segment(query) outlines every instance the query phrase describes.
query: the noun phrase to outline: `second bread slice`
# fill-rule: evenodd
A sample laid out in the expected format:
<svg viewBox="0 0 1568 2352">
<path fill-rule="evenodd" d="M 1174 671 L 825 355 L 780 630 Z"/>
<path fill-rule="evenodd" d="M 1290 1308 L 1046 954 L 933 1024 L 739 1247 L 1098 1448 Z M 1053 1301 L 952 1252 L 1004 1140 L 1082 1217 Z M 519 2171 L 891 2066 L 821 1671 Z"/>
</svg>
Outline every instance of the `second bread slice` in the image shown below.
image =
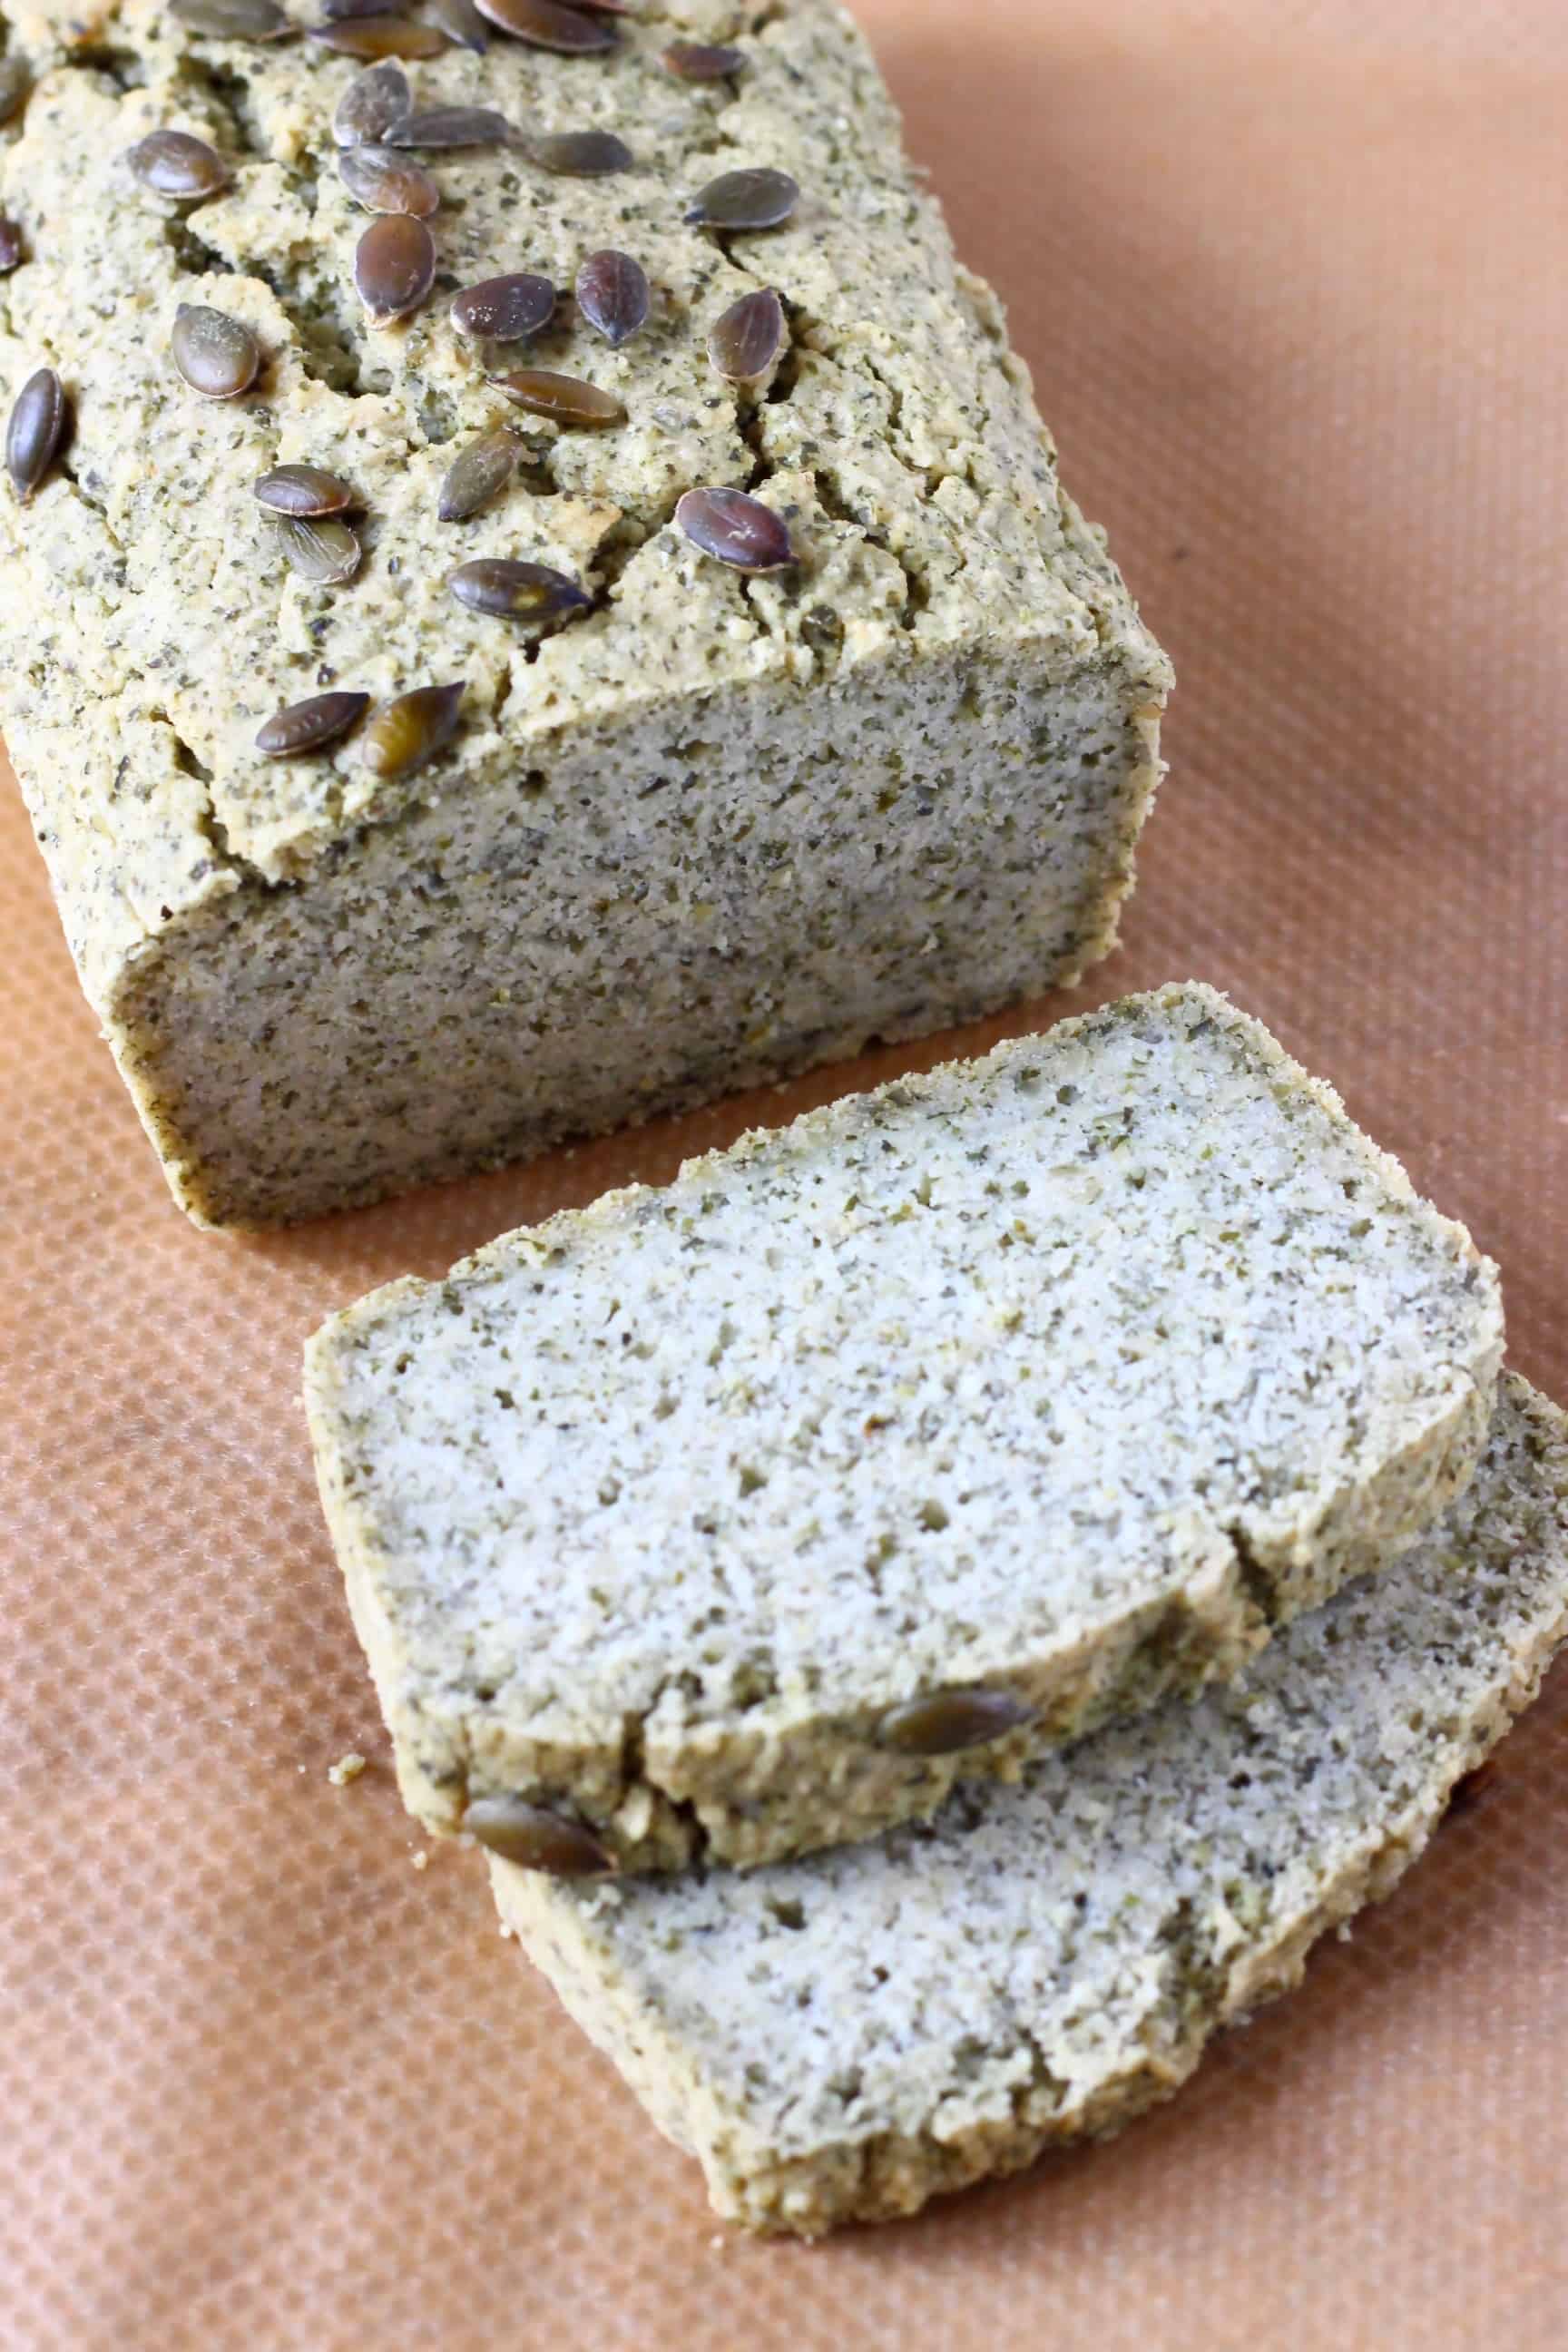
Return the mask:
<svg viewBox="0 0 1568 2352">
<path fill-rule="evenodd" d="M 669 1188 L 623 1192 L 494 1244 L 440 1283 L 400 1282 L 331 1321 L 310 1344 L 306 1386 L 325 1505 L 412 1810 L 434 1831 L 469 1829 L 513 1857 L 562 1870 L 673 1865 L 700 1852 L 751 1865 L 930 1812 L 961 1775 L 1016 1776 L 1027 1755 L 1242 1664 L 1273 1629 L 1414 1539 L 1472 1473 L 1492 1409 L 1503 1334 L 1495 1272 L 1261 1028 L 1208 988 L 1173 987 L 823 1111 L 687 1168 Z"/>
</svg>

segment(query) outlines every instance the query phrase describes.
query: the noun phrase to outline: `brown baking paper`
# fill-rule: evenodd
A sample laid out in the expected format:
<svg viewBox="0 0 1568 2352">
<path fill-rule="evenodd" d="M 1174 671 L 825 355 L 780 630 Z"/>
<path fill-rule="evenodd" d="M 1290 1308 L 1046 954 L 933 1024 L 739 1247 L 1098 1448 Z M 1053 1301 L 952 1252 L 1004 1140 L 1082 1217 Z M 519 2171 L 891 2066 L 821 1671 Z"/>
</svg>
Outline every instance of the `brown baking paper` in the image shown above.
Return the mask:
<svg viewBox="0 0 1568 2352">
<path fill-rule="evenodd" d="M 1315 1958 L 1305 1990 L 1224 2042 L 1180 2099 L 1112 2143 L 935 2207 L 917 2221 L 799 2248 L 726 2239 L 707 2213 L 696 2168 L 665 2144 L 497 1928 L 475 1856 L 425 1844 L 403 1811 L 317 1510 L 297 1389 L 300 1341 L 323 1313 L 400 1271 L 432 1273 L 489 1237 L 869 1078 L 991 1042 L 998 1024 L 496 1177 L 259 1243 L 199 1235 L 176 1214 L 76 986 L 23 811 L 0 790 L 0 919 L 6 993 L 0 1094 L 5 1601 L 0 1633 L 0 2345 L 21 2352 L 780 2352 L 1482 2347 L 1557 2352 L 1568 2340 L 1568 1681 L 1562 1675 L 1395 1900 Z M 1004 289 L 1078 498 L 1100 520 L 1182 678 L 1163 790 L 1121 952 L 1076 1003 L 1196 972 L 1259 1013 L 1503 1265 L 1515 1364 L 1568 1396 L 1568 796 L 1562 713 L 1568 654 L 1568 21 L 1560 0 L 861 1 L 965 256 Z M 326 1777 L 346 1749 L 371 1759 L 353 1786 Z"/>
</svg>

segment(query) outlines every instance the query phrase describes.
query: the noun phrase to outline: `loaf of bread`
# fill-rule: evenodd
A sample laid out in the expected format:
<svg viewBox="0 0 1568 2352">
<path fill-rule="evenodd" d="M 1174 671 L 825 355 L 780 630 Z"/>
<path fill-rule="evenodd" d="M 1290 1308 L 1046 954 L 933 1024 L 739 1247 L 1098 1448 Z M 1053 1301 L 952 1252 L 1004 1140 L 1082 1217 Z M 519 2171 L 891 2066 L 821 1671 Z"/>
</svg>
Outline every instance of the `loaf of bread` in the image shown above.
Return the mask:
<svg viewBox="0 0 1568 2352">
<path fill-rule="evenodd" d="M 1038 1763 L 1020 1788 L 961 1790 L 933 1823 L 768 1871 L 574 1886 L 493 1862 L 500 1911 L 588 2034 L 610 2053 L 661 2128 L 700 2158 L 716 2210 L 755 2229 L 807 2233 L 911 2211 L 934 2194 L 1026 2164 L 1047 2143 L 1108 2131 L 1182 2084 L 1215 2030 L 1296 1983 L 1313 1939 L 1363 1903 L 1383 1896 L 1422 1850 L 1452 1790 L 1529 1701 L 1568 1625 L 1568 1428 L 1555 1409 L 1510 1377 L 1479 1475 L 1431 1539 L 1282 1633 L 1242 1679 Z"/>
<path fill-rule="evenodd" d="M 201 1223 L 255 1225 L 352 1203 L 942 1026 L 1077 976 L 1110 948 L 1156 772 L 1156 719 L 1170 677 L 1100 541 L 1067 497 L 994 298 L 958 265 L 862 38 L 832 0 L 668 0 L 649 17 L 542 14 L 576 56 L 526 38 L 541 0 L 494 8 L 526 35 L 445 48 L 431 23 L 278 40 L 275 0 L 93 0 L 69 14 L 33 0 L 11 27 L 34 84 L 0 144 L 0 205 L 26 257 L 0 285 L 0 400 L 13 406 L 12 491 L 0 484 L 0 713 L 83 981 L 181 1203 Z M 412 58 L 401 116 L 395 61 L 357 89 L 364 55 L 388 44 Z M 450 310 L 458 293 L 501 276 L 510 286 Z"/>
<path fill-rule="evenodd" d="M 398 1282 L 330 1322 L 310 1344 L 306 1387 L 325 1506 L 411 1807 L 426 1823 L 558 1868 L 673 1866 L 701 1853 L 750 1865 L 930 1813 L 959 1776 L 1016 1775 L 1026 1755 L 1242 1664 L 1268 1632 L 1416 1537 L 1475 1467 L 1492 1408 L 1503 1333 L 1495 1272 L 1262 1029 L 1207 987 L 1173 987 L 826 1109 L 689 1166 L 669 1188 L 624 1192 L 495 1244 L 440 1283 Z"/>
</svg>

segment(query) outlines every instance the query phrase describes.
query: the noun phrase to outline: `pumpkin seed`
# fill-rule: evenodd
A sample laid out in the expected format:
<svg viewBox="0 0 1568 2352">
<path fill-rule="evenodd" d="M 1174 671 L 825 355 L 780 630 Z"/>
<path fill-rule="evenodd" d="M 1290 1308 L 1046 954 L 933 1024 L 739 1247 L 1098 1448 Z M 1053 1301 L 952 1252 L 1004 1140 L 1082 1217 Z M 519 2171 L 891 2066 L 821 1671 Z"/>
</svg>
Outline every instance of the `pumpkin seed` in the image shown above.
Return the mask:
<svg viewBox="0 0 1568 2352">
<path fill-rule="evenodd" d="M 728 78 L 743 70 L 747 62 L 744 54 L 737 47 L 676 40 L 660 52 L 659 62 L 670 74 L 692 83 L 706 83 Z"/>
<path fill-rule="evenodd" d="M 347 513 L 361 503 L 348 484 L 323 469 L 299 464 L 285 464 L 270 470 L 253 484 L 253 496 L 270 511 L 303 519 L 317 519 Z"/>
<path fill-rule="evenodd" d="M 433 0 L 427 11 L 429 16 L 454 44 L 463 47 L 477 54 L 486 54 L 489 45 L 489 32 L 473 0 Z"/>
<path fill-rule="evenodd" d="M 440 205 L 440 191 L 431 177 L 408 157 L 391 146 L 363 143 L 340 151 L 340 173 L 350 196 L 364 209 L 381 215 L 409 215 L 423 220 L 435 215 Z"/>
<path fill-rule="evenodd" d="M 356 691 L 335 691 L 310 698 L 279 710 L 258 732 L 255 740 L 258 749 L 269 758 L 288 758 L 315 752 L 336 741 L 360 721 L 370 704 L 370 695 Z"/>
<path fill-rule="evenodd" d="M 0 125 L 4 125 L 19 112 L 31 89 L 31 78 L 25 60 L 18 56 L 0 57 Z"/>
<path fill-rule="evenodd" d="M 540 168 L 563 176 L 607 176 L 632 169 L 636 161 L 631 151 L 617 135 L 604 131 L 591 130 L 579 131 L 548 134 L 529 141 L 527 150 L 530 159 Z"/>
<path fill-rule="evenodd" d="M 467 1806 L 462 1825 L 479 1844 L 516 1865 L 567 1878 L 604 1874 L 616 1867 L 608 1852 L 586 1827 L 518 1798 L 503 1796 L 476 1799 Z"/>
<path fill-rule="evenodd" d="M 456 732 L 466 681 L 451 685 L 419 688 L 385 702 L 371 718 L 363 749 L 365 764 L 377 775 L 388 779 L 408 774 L 444 749 Z"/>
<path fill-rule="evenodd" d="M 523 620 L 538 625 L 592 607 L 592 598 L 567 576 L 549 567 L 528 562 L 480 558 L 459 566 L 449 574 L 447 584 L 454 596 L 468 608 L 489 615 Z"/>
<path fill-rule="evenodd" d="M 321 0 L 321 16 L 326 22 L 336 22 L 360 17 L 387 15 L 387 0 Z"/>
<path fill-rule="evenodd" d="M 785 569 L 796 562 L 787 528 L 777 514 L 749 494 L 727 488 L 703 488 L 684 494 L 676 509 L 676 520 L 690 541 L 704 553 L 746 573 L 762 573 Z"/>
<path fill-rule="evenodd" d="M 593 254 L 580 268 L 575 289 L 578 306 L 584 319 L 616 349 L 627 341 L 647 320 L 651 305 L 651 293 L 647 275 L 637 259 L 610 248 Z"/>
<path fill-rule="evenodd" d="M 565 428 L 600 429 L 624 423 L 626 415 L 623 404 L 612 394 L 586 382 L 550 371 L 525 369 L 492 380 L 513 403 Z"/>
<path fill-rule="evenodd" d="M 411 113 L 387 134 L 389 143 L 404 148 L 426 150 L 447 150 L 507 143 L 512 133 L 506 117 L 495 110 L 479 107 L 449 106 Z"/>
<path fill-rule="evenodd" d="M 454 327 L 464 336 L 504 342 L 522 341 L 539 332 L 551 320 L 556 305 L 556 290 L 547 278 L 526 273 L 515 273 L 482 281 L 460 291 L 451 304 L 450 314 Z"/>
<path fill-rule="evenodd" d="M 631 7 L 631 0 L 572 0 L 572 5 L 585 13 L 593 15 L 631 15 L 637 13 Z"/>
<path fill-rule="evenodd" d="M 529 45 L 566 55 L 602 54 L 617 47 L 617 37 L 612 27 L 555 0 L 475 0 L 482 15 L 502 31 Z"/>
<path fill-rule="evenodd" d="M 359 569 L 363 551 L 355 532 L 337 519 L 314 520 L 276 515 L 270 519 L 272 530 L 293 570 L 314 585 L 340 585 L 353 578 Z"/>
<path fill-rule="evenodd" d="M 295 29 L 282 8 L 272 0 L 171 0 L 172 14 L 191 32 L 215 38 L 257 42 L 274 41 Z"/>
<path fill-rule="evenodd" d="M 770 168 L 749 168 L 725 173 L 706 185 L 684 216 L 688 224 L 721 231 L 759 231 L 779 226 L 792 215 L 800 201 L 800 186 L 788 173 Z"/>
<path fill-rule="evenodd" d="M 17 267 L 25 257 L 22 234 L 17 224 L 7 217 L 0 216 L 0 276 L 7 274 Z"/>
<path fill-rule="evenodd" d="M 434 242 L 423 221 L 411 215 L 398 214 L 379 216 L 361 237 L 355 255 L 354 274 L 356 287 L 371 320 L 380 324 L 407 315 L 428 297 L 436 277 L 437 255 Z"/>
<path fill-rule="evenodd" d="M 395 60 L 384 60 L 355 78 L 338 104 L 333 120 L 333 136 L 339 148 L 384 142 L 412 110 L 412 95 L 406 77 Z"/>
<path fill-rule="evenodd" d="M 391 59 L 425 60 L 441 55 L 447 46 L 446 37 L 437 27 L 393 16 L 359 16 L 307 29 L 309 38 L 332 52 L 370 62 Z"/>
<path fill-rule="evenodd" d="M 141 184 L 165 199 L 182 201 L 211 197 L 229 184 L 229 171 L 222 157 L 206 141 L 174 129 L 162 129 L 146 136 L 129 151 L 128 160 L 132 174 Z"/>
<path fill-rule="evenodd" d="M 208 306 L 182 304 L 177 310 L 171 338 L 171 351 L 178 372 L 189 385 L 205 398 L 221 401 L 239 397 L 250 389 L 260 369 L 261 352 L 258 339 L 247 325 Z"/>
<path fill-rule="evenodd" d="M 502 427 L 479 437 L 458 456 L 444 477 L 438 498 L 437 516 L 444 522 L 465 520 L 479 510 L 503 488 L 515 470 L 521 453 L 521 445 L 510 429 Z"/>
<path fill-rule="evenodd" d="M 63 444 L 70 415 L 59 375 L 46 366 L 28 378 L 13 406 L 8 424 L 5 446 L 5 465 L 19 501 L 26 503 L 42 483 Z"/>
<path fill-rule="evenodd" d="M 878 1736 L 880 1742 L 914 1757 L 935 1758 L 984 1745 L 1034 1720 L 1036 1710 L 1026 1701 L 1008 1690 L 953 1688 L 924 1697 L 891 1710 L 880 1720 Z"/>
<path fill-rule="evenodd" d="M 765 289 L 745 295 L 722 315 L 710 332 L 708 346 L 710 362 L 719 374 L 740 386 L 754 386 L 769 374 L 788 345 L 789 331 L 782 302 L 775 289 Z"/>
</svg>

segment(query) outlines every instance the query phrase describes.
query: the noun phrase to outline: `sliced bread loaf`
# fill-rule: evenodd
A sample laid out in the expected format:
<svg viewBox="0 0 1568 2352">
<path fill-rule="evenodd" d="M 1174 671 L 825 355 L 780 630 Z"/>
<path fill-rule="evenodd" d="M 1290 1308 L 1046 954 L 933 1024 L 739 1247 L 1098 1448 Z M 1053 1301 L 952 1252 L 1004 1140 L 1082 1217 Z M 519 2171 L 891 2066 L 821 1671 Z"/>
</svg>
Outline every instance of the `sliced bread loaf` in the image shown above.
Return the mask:
<svg viewBox="0 0 1568 2352">
<path fill-rule="evenodd" d="M 783 1867 L 576 1888 L 496 1862 L 491 1868 L 502 1913 L 586 2032 L 609 2053 L 662 2128 L 701 2159 L 716 2210 L 756 2228 L 815 2234 L 848 2221 L 906 2214 L 936 2193 L 1027 2163 L 1046 2143 L 1105 2130 L 1173 2091 L 1193 2070 L 1212 2031 L 1297 1981 L 1312 1940 L 1363 1902 L 1384 1895 L 1423 1847 L 1455 1786 L 1528 1703 L 1568 1624 L 1568 1423 L 1521 1381 L 1507 1380 L 1480 1473 L 1436 1532 L 1382 1575 L 1363 1580 L 1274 1642 L 1243 1678 L 1040 1761 L 1019 1788 L 962 1790 L 934 1822 Z"/>
<path fill-rule="evenodd" d="M 437 1832 L 467 1826 L 509 1857 L 562 1868 L 673 1865 L 701 1851 L 749 1865 L 930 1813 L 960 1775 L 1016 1775 L 1026 1755 L 1242 1664 L 1268 1632 L 1415 1537 L 1472 1471 L 1492 1407 L 1503 1328 L 1494 1272 L 1262 1030 L 1207 988 L 1186 985 L 1139 999 L 820 1112 L 687 1168 L 669 1188 L 623 1192 L 487 1248 L 443 1283 L 396 1283 L 328 1324 L 310 1345 L 307 1388 L 325 1505 L 412 1808 Z"/>
</svg>

